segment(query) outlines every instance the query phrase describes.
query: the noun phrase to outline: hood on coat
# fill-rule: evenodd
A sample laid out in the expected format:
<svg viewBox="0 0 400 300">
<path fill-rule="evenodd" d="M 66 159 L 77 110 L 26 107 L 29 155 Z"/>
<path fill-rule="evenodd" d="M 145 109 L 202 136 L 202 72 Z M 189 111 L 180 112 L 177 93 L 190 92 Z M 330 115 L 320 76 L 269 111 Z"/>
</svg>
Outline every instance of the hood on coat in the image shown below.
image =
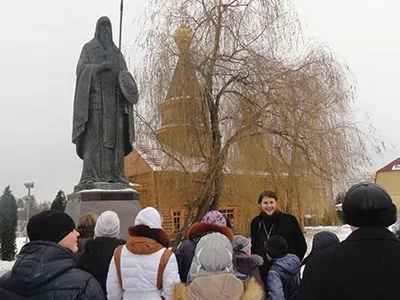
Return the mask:
<svg viewBox="0 0 400 300">
<path fill-rule="evenodd" d="M 140 255 L 147 254 L 151 254 L 156 252 L 166 247 L 152 239 L 144 237 L 129 237 L 127 240 L 126 247 L 131 253 Z"/>
<path fill-rule="evenodd" d="M 42 288 L 47 283 L 64 273 L 76 267 L 72 251 L 55 243 L 47 241 L 34 241 L 23 246 L 11 271 L 11 278 L 16 288 L 28 294 L 33 290 Z"/>
<path fill-rule="evenodd" d="M 216 275 L 205 277 L 206 276 L 195 279 L 188 287 L 183 284 L 179 284 L 174 286 L 172 299 L 175 300 L 225 300 L 260 300 L 264 299 L 264 294 L 263 290 L 259 284 L 255 282 L 254 278 L 250 278 L 247 282 L 243 282 L 229 274 L 224 274 L 220 275 Z"/>
<path fill-rule="evenodd" d="M 170 239 L 168 235 L 164 230 L 160 229 L 153 229 L 146 225 L 137 225 L 129 227 L 129 234 L 130 236 L 127 240 L 126 244 L 126 248 L 131 252 L 135 254 L 149 254 L 154 253 L 158 251 L 163 248 L 169 248 Z"/>
<path fill-rule="evenodd" d="M 297 256 L 293 254 L 287 254 L 287 255 L 281 258 L 277 259 L 273 261 L 273 266 L 275 266 L 280 269 L 284 272 L 294 275 L 299 272 L 301 265 L 300 259 Z"/>
<path fill-rule="evenodd" d="M 231 273 L 233 269 L 233 265 L 232 261 L 233 255 L 232 244 L 224 234 L 214 232 L 206 235 L 197 243 L 189 274 L 190 278 L 194 278 L 200 275 L 210 275 L 224 273 Z"/>
<path fill-rule="evenodd" d="M 137 226 L 133 226 L 129 227 L 129 233 L 130 237 L 145 237 L 151 239 L 152 239 L 167 248 L 169 247 L 170 243 L 170 238 L 168 234 L 162 229 L 158 229 L 150 228 L 149 226 L 145 225 L 135 225 Z"/>
<path fill-rule="evenodd" d="M 217 232 L 225 235 L 232 243 L 234 239 L 234 234 L 232 230 L 230 228 L 223 226 L 216 225 L 203 222 L 197 222 L 192 225 L 189 229 L 187 235 L 188 239 L 193 239 L 197 237 L 200 237 L 208 233 L 215 232 Z"/>
<path fill-rule="evenodd" d="M 244 264 L 249 266 L 250 267 L 255 267 L 260 266 L 264 264 L 264 259 L 260 256 L 256 254 L 247 255 L 247 254 L 240 251 L 236 252 L 235 251 L 236 262 L 239 266 L 239 264 Z"/>
</svg>

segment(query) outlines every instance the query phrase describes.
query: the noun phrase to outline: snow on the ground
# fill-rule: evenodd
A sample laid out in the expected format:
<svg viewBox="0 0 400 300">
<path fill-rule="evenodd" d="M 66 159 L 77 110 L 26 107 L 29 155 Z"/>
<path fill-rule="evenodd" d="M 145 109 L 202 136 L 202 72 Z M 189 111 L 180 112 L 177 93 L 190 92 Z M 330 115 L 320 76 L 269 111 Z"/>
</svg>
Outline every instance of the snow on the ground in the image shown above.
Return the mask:
<svg viewBox="0 0 400 300">
<path fill-rule="evenodd" d="M 0 259 L 0 275 L 4 274 L 7 271 L 11 269 L 14 263 L 14 261 L 8 262 L 10 261 L 1 261 Z M 17 252 L 18 254 L 20 250 L 25 243 L 26 238 L 24 237 L 17 237 L 16 241 L 17 247 Z"/>
<path fill-rule="evenodd" d="M 312 241 L 313 236 L 319 232 L 323 231 L 327 231 L 334 232 L 338 237 L 340 241 L 342 241 L 347 238 L 347 237 L 351 232 L 350 226 L 348 225 L 344 225 L 342 226 L 325 226 L 307 227 L 306 226 L 304 230 L 305 232 L 304 234 L 306 239 L 307 245 L 307 251 L 306 255 L 311 251 Z"/>
<path fill-rule="evenodd" d="M 348 225 L 342 226 L 327 226 L 309 227 L 305 227 L 305 236 L 307 243 L 308 247 L 307 254 L 311 250 L 312 240 L 313 236 L 317 233 L 323 231 L 329 231 L 333 232 L 338 235 L 338 236 L 341 241 L 345 239 L 349 235 L 351 231 Z M 4 273 L 12 268 L 14 261 L 10 262 L 0 260 L 0 275 L 4 274 Z M 16 242 L 17 244 L 17 254 L 22 247 L 25 243 L 25 237 L 18 237 Z"/>
</svg>

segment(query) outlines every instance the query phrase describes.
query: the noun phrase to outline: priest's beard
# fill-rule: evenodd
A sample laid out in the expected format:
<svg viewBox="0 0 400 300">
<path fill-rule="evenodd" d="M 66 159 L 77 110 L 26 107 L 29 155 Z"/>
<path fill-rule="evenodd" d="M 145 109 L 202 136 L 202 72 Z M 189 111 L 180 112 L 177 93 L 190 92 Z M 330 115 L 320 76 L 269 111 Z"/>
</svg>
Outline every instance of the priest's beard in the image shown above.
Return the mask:
<svg viewBox="0 0 400 300">
<path fill-rule="evenodd" d="M 105 48 L 111 48 L 112 44 L 111 34 L 109 32 L 105 31 L 102 31 L 99 36 L 100 42 L 103 46 Z"/>
</svg>

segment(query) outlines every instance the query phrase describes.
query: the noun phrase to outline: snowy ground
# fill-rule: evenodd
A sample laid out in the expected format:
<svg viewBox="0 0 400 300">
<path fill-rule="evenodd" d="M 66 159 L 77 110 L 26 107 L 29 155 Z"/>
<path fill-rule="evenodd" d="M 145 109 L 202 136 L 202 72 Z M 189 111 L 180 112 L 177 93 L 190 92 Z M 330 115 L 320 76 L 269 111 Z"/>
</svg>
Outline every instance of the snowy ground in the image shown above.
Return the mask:
<svg viewBox="0 0 400 300">
<path fill-rule="evenodd" d="M 345 225 L 341 226 L 325 226 L 309 227 L 305 227 L 305 236 L 308 247 L 307 246 L 307 251 L 306 255 L 311 251 L 312 241 L 313 236 L 317 233 L 323 231 L 330 231 L 335 233 L 338 237 L 340 241 L 342 241 L 347 238 L 347 237 L 351 232 L 350 226 L 348 225 Z"/>
<path fill-rule="evenodd" d="M 315 234 L 322 231 L 331 231 L 337 234 L 339 238 L 341 241 L 345 239 L 350 233 L 350 227 L 346 225 L 338 227 L 333 226 L 327 227 L 320 226 L 318 227 L 306 227 L 305 230 L 305 235 L 308 246 L 308 249 L 307 254 L 311 249 L 312 239 Z M 14 263 L 15 262 L 11 262 L 1 261 L 0 259 L 0 275 L 11 269 Z M 25 237 L 18 237 L 17 240 L 17 244 L 18 252 L 22 247 L 25 243 Z"/>
</svg>

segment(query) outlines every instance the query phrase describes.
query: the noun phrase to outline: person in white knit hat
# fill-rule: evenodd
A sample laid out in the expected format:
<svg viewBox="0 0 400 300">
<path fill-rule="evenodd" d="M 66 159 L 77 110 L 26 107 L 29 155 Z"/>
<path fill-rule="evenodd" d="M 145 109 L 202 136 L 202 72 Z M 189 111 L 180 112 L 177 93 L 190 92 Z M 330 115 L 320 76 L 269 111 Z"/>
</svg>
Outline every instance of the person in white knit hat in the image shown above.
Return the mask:
<svg viewBox="0 0 400 300">
<path fill-rule="evenodd" d="M 136 225 L 129 228 L 129 235 L 126 245 L 117 248 L 114 253 L 114 256 L 110 263 L 109 273 L 107 279 L 107 300 L 133 300 L 137 299 L 156 300 L 164 299 L 167 300 L 172 300 L 172 291 L 174 284 L 180 282 L 178 271 L 178 267 L 175 255 L 169 249 L 170 240 L 168 235 L 162 228 L 162 217 L 158 211 L 152 207 L 147 207 L 140 211 L 136 217 L 134 223 Z"/>
<path fill-rule="evenodd" d="M 99 282 L 103 289 L 104 294 L 106 295 L 106 281 L 110 262 L 115 249 L 119 246 L 125 244 L 125 241 L 120 239 L 120 221 L 118 215 L 113 211 L 105 211 L 98 217 L 94 231 L 94 239 L 87 241 L 84 247 L 84 251 L 79 258 L 78 263 L 79 267 L 92 274 Z"/>
<path fill-rule="evenodd" d="M 120 221 L 118 215 L 113 211 L 104 211 L 99 217 L 96 223 L 94 233 L 94 238 L 99 237 L 104 237 L 119 238 L 120 234 Z"/>
</svg>

